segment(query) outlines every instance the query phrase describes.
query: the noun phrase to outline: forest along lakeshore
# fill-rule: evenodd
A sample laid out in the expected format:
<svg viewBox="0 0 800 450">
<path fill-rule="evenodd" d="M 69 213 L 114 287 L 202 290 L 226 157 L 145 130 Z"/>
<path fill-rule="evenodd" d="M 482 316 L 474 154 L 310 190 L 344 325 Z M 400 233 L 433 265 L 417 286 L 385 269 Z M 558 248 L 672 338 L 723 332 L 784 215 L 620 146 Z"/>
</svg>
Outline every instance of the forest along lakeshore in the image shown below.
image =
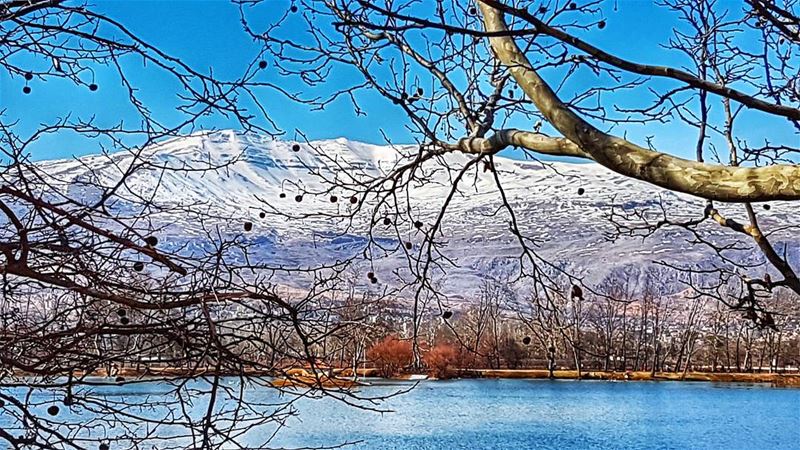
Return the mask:
<svg viewBox="0 0 800 450">
<path fill-rule="evenodd" d="M 800 0 L 413 0 L 188 0 L 180 1 L 0 0 L 0 449 L 28 450 L 431 449 L 790 449 L 800 440 Z"/>
</svg>

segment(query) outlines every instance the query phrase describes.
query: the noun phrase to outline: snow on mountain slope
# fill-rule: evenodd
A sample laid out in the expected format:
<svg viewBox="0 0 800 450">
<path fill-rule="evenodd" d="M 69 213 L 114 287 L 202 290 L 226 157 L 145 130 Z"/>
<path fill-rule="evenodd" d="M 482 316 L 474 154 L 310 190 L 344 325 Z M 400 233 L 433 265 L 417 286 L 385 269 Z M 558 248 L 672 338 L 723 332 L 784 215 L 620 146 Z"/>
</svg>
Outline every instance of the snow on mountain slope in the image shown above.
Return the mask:
<svg viewBox="0 0 800 450">
<path fill-rule="evenodd" d="M 209 224 L 199 224 L 190 211 L 207 211 L 219 217 L 216 222 L 227 233 L 241 233 L 242 220 L 253 220 L 256 229 L 245 237 L 253 242 L 260 256 L 274 264 L 309 266 L 343 259 L 363 251 L 368 215 L 359 214 L 352 230 L 345 229 L 342 219 L 318 217 L 290 220 L 272 213 L 278 211 L 295 216 L 311 213 L 340 213 L 352 207 L 347 201 L 330 203 L 322 177 L 342 176 L 333 169 L 331 161 L 346 161 L 351 167 L 372 176 L 389 171 L 403 152 L 414 154 L 413 146 L 379 146 L 339 139 L 300 143 L 300 152 L 292 151 L 295 143 L 229 131 L 199 133 L 166 141 L 143 150 L 149 165 L 127 179 L 123 196 L 152 197 L 156 203 L 174 205 L 174 212 L 157 215 L 155 220 L 169 225 L 164 241 L 179 246 L 201 238 Z M 688 233 L 669 228 L 649 238 L 622 238 L 610 243 L 605 237 L 615 229 L 608 219 L 612 204 L 628 210 L 646 208 L 655 218 L 660 213 L 659 198 L 674 218 L 696 218 L 703 213 L 704 200 L 661 190 L 651 185 L 620 176 L 596 164 L 543 163 L 495 158 L 503 189 L 524 233 L 538 242 L 537 253 L 596 282 L 611 272 L 632 265 L 641 267 L 657 260 L 678 261 L 701 265 L 713 260 L 713 254 L 706 247 L 690 244 Z M 442 225 L 447 254 L 457 265 L 449 268 L 442 281 L 445 292 L 464 295 L 478 287 L 485 276 L 500 277 L 513 271 L 521 250 L 509 226 L 492 173 L 476 169 L 466 177 L 461 193 L 455 196 Z M 88 198 L 99 194 L 79 181 L 95 178 L 108 187 L 116 183 L 133 159 L 129 153 L 85 157 L 78 160 L 41 162 L 44 172 L 69 184 L 73 195 Z M 432 182 L 413 188 L 410 207 L 415 218 L 432 224 L 450 188 L 448 175 L 442 171 L 432 176 Z M 764 224 L 798 224 L 797 208 L 786 203 L 774 203 L 769 211 L 760 211 Z M 389 273 L 408 264 L 399 251 L 375 261 L 375 273 Z M 470 158 L 455 153 L 446 157 L 450 167 L 462 167 Z M 707 232 L 724 240 L 736 237 L 719 226 L 709 226 Z M 409 225 L 401 230 L 403 240 L 420 241 L 419 233 Z M 377 235 L 388 244 L 397 243 L 397 232 L 376 230 Z M 723 212 L 733 217 L 744 218 L 741 206 L 721 206 Z M 306 195 L 300 204 L 293 199 L 300 191 L 299 186 L 321 195 Z M 797 257 L 797 237 L 784 236 L 792 244 L 789 251 Z M 757 251 L 745 255 L 754 261 L 762 260 Z M 258 216 L 263 210 L 270 213 L 264 219 Z M 212 171 L 196 170 L 209 167 L 219 167 Z"/>
</svg>

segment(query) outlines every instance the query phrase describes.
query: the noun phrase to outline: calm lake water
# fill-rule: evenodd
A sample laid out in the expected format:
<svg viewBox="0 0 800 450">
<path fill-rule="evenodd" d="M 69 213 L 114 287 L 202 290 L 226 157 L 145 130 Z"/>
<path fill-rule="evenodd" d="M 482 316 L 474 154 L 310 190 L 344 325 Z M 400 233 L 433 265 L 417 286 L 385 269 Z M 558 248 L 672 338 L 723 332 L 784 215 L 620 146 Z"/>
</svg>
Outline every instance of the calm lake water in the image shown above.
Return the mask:
<svg viewBox="0 0 800 450">
<path fill-rule="evenodd" d="M 444 450 L 510 449 L 800 449 L 800 390 L 737 384 L 522 380 L 460 380 L 454 381 L 423 382 L 409 393 L 389 400 L 388 406 L 396 411 L 382 416 L 346 408 L 328 401 L 312 402 L 301 425 L 290 426 L 279 441 L 286 446 L 316 445 L 359 438 L 366 442 L 355 447 L 359 449 L 413 449 Z"/>
<path fill-rule="evenodd" d="M 423 381 L 408 392 L 385 400 L 379 407 L 394 412 L 380 413 L 353 408 L 330 398 L 300 398 L 295 404 L 300 416 L 288 420 L 284 428 L 270 444 L 271 448 L 305 448 L 361 441 L 347 448 L 365 450 L 607 449 L 800 449 L 800 389 L 773 388 L 762 385 L 663 382 L 554 381 L 543 380 L 458 380 L 454 381 Z M 101 387 L 103 397 L 133 404 L 148 399 L 170 400 L 165 387 L 154 382 Z M 375 381 L 375 385 L 361 388 L 361 396 L 376 397 L 408 389 L 413 384 Z M 273 404 L 291 399 L 291 395 L 278 395 L 274 389 L 247 387 L 247 398 Z M 261 429 L 246 437 L 250 446 L 263 442 L 269 433 Z M 42 392 L 35 396 L 45 401 L 36 407 L 43 410 L 54 400 L 54 394 Z M 59 416 L 86 423 L 87 414 L 72 410 L 71 416 Z M 238 379 L 227 379 L 222 382 L 237 391 Z M 0 417 L 0 426 L 14 428 L 7 418 Z M 194 406 L 201 415 L 206 405 L 198 400 Z M 113 448 L 129 448 L 122 441 L 113 441 Z"/>
</svg>

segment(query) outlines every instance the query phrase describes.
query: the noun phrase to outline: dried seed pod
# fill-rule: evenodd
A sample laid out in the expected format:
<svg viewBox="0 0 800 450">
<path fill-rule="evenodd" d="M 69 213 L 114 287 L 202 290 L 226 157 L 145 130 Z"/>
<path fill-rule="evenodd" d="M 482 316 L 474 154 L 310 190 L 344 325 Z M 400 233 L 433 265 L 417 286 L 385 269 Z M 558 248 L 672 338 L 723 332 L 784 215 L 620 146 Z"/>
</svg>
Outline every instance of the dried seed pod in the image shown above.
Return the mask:
<svg viewBox="0 0 800 450">
<path fill-rule="evenodd" d="M 59 412 L 60 408 L 56 405 L 52 405 L 48 407 L 47 412 L 48 414 L 52 416 L 56 416 Z"/>
<path fill-rule="evenodd" d="M 248 232 L 252 230 L 253 226 L 252 222 L 246 221 L 243 226 L 245 231 L 249 231 Z"/>
<path fill-rule="evenodd" d="M 299 144 L 293 144 L 292 149 L 295 152 L 299 152 L 300 150 L 301 149 Z"/>
<path fill-rule="evenodd" d="M 531 338 L 529 336 L 525 336 L 522 341 L 523 341 L 523 344 L 528 345 L 531 343 Z"/>
<path fill-rule="evenodd" d="M 144 263 L 139 261 L 138 261 L 134 263 L 133 268 L 136 272 L 141 272 L 144 268 Z"/>
<path fill-rule="evenodd" d="M 335 203 L 338 202 L 338 197 L 335 195 L 331 195 L 330 197 L 330 201 L 331 203 Z"/>
<path fill-rule="evenodd" d="M 158 243 L 158 238 L 154 236 L 148 236 L 145 240 L 145 241 L 148 246 L 155 247 Z"/>
<path fill-rule="evenodd" d="M 443 312 L 442 316 L 445 320 L 450 319 L 453 315 L 452 311 L 448 310 Z"/>
<path fill-rule="evenodd" d="M 258 65 L 260 69 L 265 69 L 267 66 L 267 62 L 263 60 L 259 61 Z"/>
<path fill-rule="evenodd" d="M 303 198 L 303 196 L 298 194 L 298 195 L 295 196 L 295 201 L 298 202 L 302 202 Z"/>
</svg>

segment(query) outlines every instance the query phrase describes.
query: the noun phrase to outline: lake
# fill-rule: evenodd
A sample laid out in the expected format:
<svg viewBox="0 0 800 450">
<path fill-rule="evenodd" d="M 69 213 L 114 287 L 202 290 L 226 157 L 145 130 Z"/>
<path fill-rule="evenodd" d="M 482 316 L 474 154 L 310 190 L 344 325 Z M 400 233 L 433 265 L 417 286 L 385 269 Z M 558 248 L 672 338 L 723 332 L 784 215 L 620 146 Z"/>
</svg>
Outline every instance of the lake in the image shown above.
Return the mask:
<svg viewBox="0 0 800 450">
<path fill-rule="evenodd" d="M 381 415 L 346 408 L 329 401 L 307 402 L 300 410 L 307 408 L 303 424 L 288 427 L 279 441 L 282 446 L 316 445 L 359 438 L 365 441 L 357 449 L 426 449 L 431 450 L 528 449 L 800 449 L 800 390 L 751 385 L 667 382 L 554 381 L 546 380 L 458 380 L 451 381 L 422 382 L 411 392 L 389 400 L 387 405 L 397 412 Z M 388 389 L 392 387 L 375 387 L 370 389 Z"/>
<path fill-rule="evenodd" d="M 330 398 L 298 398 L 285 394 L 280 396 L 272 389 L 250 386 L 246 388 L 246 397 L 255 401 L 274 404 L 294 398 L 299 415 L 288 419 L 284 428 L 269 445 L 274 448 L 305 448 L 360 441 L 348 448 L 368 450 L 597 449 L 800 449 L 800 389 L 774 388 L 764 385 L 676 382 L 628 382 L 552 380 L 456 380 L 452 381 L 422 381 L 408 392 L 386 399 L 378 407 L 394 411 L 382 413 L 354 408 Z M 94 387 L 96 394 L 128 404 L 140 403 L 146 399 L 172 402 L 165 386 L 154 383 L 134 383 L 121 386 Z M 361 388 L 360 395 L 375 398 L 414 386 L 409 382 L 372 381 L 374 385 Z M 259 429 L 244 437 L 250 446 L 264 441 L 269 432 Z M 73 410 L 58 417 L 86 423 L 87 413 Z M 38 409 L 44 409 L 58 397 L 41 390 L 34 396 L 43 399 Z M 222 383 L 238 391 L 239 379 L 227 378 Z M 201 415 L 206 405 L 197 400 L 193 406 Z M 111 449 L 131 447 L 113 439 Z M 0 426 L 15 428 L 7 418 L 0 418 Z M 171 438 L 172 445 L 184 446 Z"/>
</svg>

